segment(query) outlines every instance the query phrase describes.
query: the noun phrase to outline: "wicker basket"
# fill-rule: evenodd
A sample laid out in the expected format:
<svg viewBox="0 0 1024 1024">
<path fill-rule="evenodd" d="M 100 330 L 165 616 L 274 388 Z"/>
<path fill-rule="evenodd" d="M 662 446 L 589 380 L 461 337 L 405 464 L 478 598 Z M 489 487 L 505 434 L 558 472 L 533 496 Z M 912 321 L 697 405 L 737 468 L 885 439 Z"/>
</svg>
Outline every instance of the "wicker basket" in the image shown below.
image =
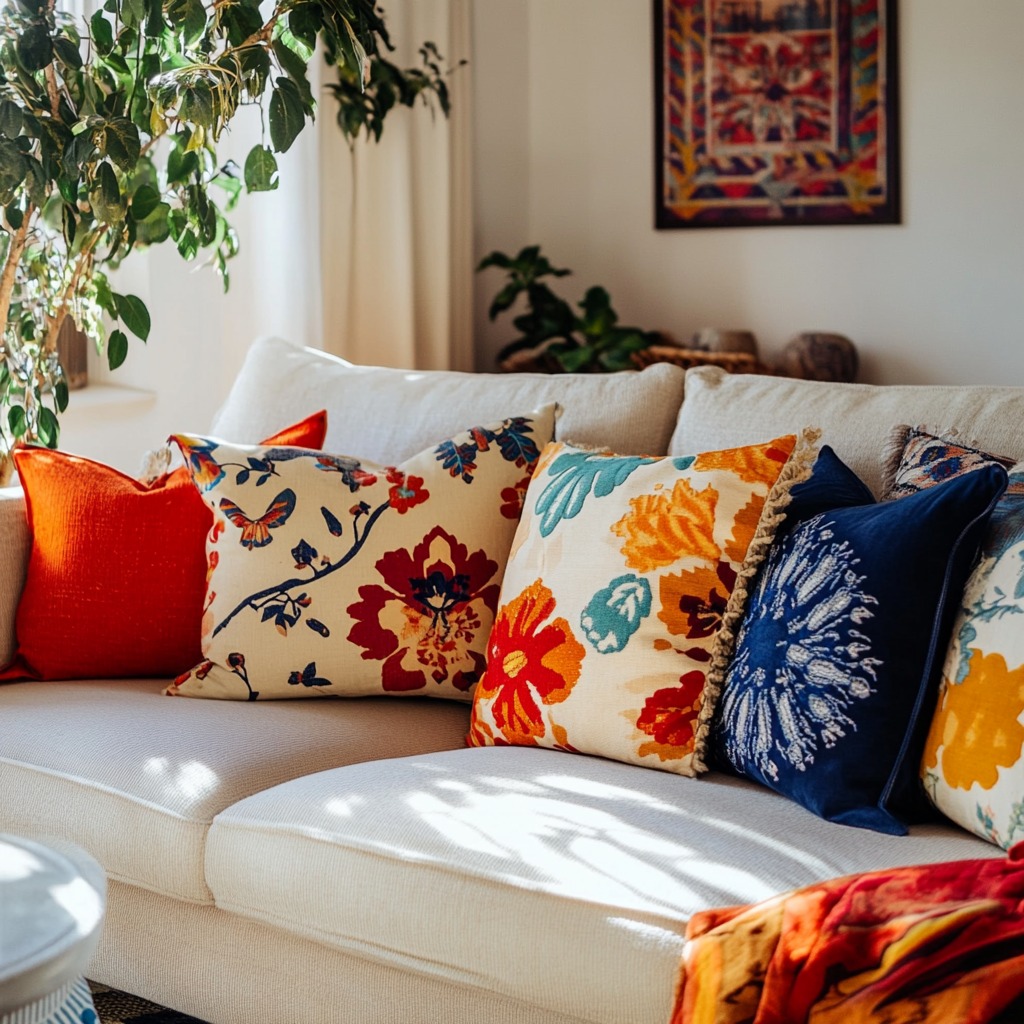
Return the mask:
<svg viewBox="0 0 1024 1024">
<path fill-rule="evenodd" d="M 658 362 L 668 362 L 686 369 L 701 366 L 717 366 L 731 373 L 748 373 L 777 375 L 779 371 L 760 362 L 754 354 L 739 352 L 712 352 L 694 349 L 688 349 L 667 345 L 654 345 L 635 353 L 632 357 L 634 364 L 640 369 Z"/>
</svg>

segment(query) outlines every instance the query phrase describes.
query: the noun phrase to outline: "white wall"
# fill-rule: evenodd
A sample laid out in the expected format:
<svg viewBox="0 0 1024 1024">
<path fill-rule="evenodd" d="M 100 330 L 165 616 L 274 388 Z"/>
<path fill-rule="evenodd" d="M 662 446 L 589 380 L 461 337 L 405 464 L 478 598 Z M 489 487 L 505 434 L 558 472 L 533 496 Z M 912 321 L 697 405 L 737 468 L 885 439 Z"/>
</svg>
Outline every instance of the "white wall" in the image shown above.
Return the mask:
<svg viewBox="0 0 1024 1024">
<path fill-rule="evenodd" d="M 1014 0 L 902 0 L 899 6 L 900 77 L 902 116 L 903 224 L 896 226 L 742 228 L 656 231 L 653 227 L 653 151 L 652 10 L 648 0 L 477 0 L 475 12 L 477 254 L 539 242 L 553 262 L 572 267 L 575 275 L 558 283 L 562 294 L 574 302 L 590 284 L 604 284 L 624 321 L 666 331 L 683 341 L 704 325 L 753 329 L 769 358 L 798 330 L 836 330 L 853 338 L 862 357 L 862 379 L 879 382 L 1024 384 L 1024 94 L 1024 2 Z M 500 283 L 499 271 L 489 271 L 477 280 L 478 369 L 491 369 L 495 351 L 512 336 L 504 323 L 488 324 L 485 307 Z"/>
</svg>

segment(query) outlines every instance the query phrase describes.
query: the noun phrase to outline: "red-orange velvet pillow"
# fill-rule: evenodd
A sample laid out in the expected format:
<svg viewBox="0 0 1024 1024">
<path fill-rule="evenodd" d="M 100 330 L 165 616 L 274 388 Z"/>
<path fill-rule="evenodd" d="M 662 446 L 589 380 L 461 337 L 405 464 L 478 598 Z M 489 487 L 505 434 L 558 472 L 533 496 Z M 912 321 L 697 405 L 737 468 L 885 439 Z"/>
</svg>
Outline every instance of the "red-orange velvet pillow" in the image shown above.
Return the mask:
<svg viewBox="0 0 1024 1024">
<path fill-rule="evenodd" d="M 27 514 L 33 540 L 26 580 L 16 616 L 17 649 L 13 661 L 0 672 L 0 680 L 29 679 L 39 680 L 144 676 L 176 676 L 201 660 L 200 635 L 207 574 L 205 540 L 214 520 L 183 466 L 148 486 L 105 465 L 84 458 L 40 448 L 17 450 L 15 460 L 26 497 Z M 326 432 L 326 413 L 321 411 L 267 439 L 262 443 L 321 449 Z"/>
</svg>

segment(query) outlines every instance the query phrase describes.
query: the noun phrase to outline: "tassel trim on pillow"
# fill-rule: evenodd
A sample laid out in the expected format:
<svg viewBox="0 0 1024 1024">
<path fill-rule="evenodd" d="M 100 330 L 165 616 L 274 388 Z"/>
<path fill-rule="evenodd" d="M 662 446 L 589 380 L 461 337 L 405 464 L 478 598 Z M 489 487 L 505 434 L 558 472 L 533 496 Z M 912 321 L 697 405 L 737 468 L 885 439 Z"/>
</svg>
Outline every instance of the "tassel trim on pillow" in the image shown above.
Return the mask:
<svg viewBox="0 0 1024 1024">
<path fill-rule="evenodd" d="M 822 431 L 808 427 L 802 432 L 799 442 L 768 495 L 756 531 L 749 545 L 743 565 L 739 572 L 712 647 L 710 666 L 703 689 L 702 704 L 695 732 L 692 765 L 695 774 L 707 771 L 706 757 L 712 719 L 721 695 L 734 652 L 736 637 L 757 572 L 767 556 L 779 527 L 784 523 L 793 487 L 810 478 L 818 452 L 818 441 Z"/>
</svg>

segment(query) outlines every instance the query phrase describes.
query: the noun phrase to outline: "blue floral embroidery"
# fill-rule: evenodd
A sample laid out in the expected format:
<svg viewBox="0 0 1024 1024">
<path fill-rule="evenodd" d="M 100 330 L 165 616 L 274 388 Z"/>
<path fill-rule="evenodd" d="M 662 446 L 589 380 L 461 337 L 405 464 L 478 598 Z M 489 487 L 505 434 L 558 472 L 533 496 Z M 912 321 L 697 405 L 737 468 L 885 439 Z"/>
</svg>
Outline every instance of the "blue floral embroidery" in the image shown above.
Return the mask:
<svg viewBox="0 0 1024 1024">
<path fill-rule="evenodd" d="M 767 778 L 778 781 L 781 766 L 803 771 L 814 761 L 819 745 L 831 749 L 856 725 L 845 709 L 871 695 L 881 661 L 870 654 L 870 641 L 857 626 L 873 616 L 877 599 L 861 590 L 864 578 L 854 570 L 859 561 L 847 541 L 836 541 L 824 514 L 807 521 L 800 529 L 772 549 L 737 640 L 737 655 L 729 671 L 720 709 L 725 752 L 732 764 L 752 766 Z M 763 645 L 773 646 L 778 653 L 774 675 L 769 676 L 746 641 L 749 630 L 756 629 Z"/>
<path fill-rule="evenodd" d="M 612 653 L 622 650 L 645 618 L 650 614 L 652 602 L 651 589 L 647 580 L 633 574 L 626 574 L 611 581 L 609 586 L 597 592 L 582 613 L 580 622 L 587 641 L 600 653 Z"/>
</svg>

